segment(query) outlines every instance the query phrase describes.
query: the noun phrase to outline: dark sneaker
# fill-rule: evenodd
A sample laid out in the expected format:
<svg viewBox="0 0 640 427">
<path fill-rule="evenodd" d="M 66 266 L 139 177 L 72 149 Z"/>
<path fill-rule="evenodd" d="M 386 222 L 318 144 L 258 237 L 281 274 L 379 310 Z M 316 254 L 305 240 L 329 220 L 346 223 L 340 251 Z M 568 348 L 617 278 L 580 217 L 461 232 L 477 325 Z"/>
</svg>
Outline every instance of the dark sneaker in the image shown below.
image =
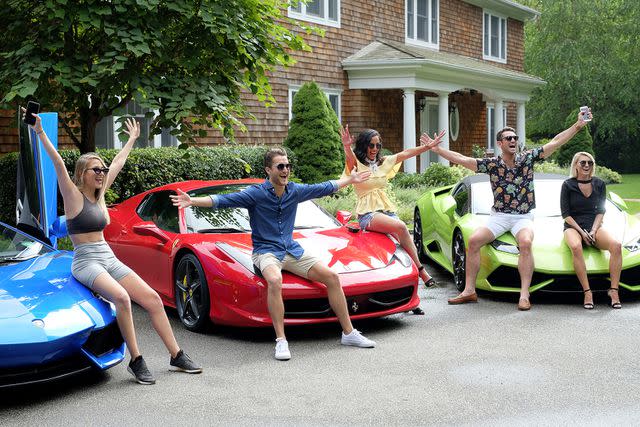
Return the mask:
<svg viewBox="0 0 640 427">
<path fill-rule="evenodd" d="M 196 374 L 201 373 L 203 369 L 195 364 L 181 349 L 174 359 L 173 356 L 170 360 L 170 365 L 176 368 L 176 370 L 192 374 Z"/>
<path fill-rule="evenodd" d="M 148 369 L 144 360 L 140 354 L 136 359 L 132 359 L 128 365 L 127 369 L 135 378 L 138 383 L 146 385 L 151 385 L 156 383 L 155 379 L 151 373 Z"/>
</svg>

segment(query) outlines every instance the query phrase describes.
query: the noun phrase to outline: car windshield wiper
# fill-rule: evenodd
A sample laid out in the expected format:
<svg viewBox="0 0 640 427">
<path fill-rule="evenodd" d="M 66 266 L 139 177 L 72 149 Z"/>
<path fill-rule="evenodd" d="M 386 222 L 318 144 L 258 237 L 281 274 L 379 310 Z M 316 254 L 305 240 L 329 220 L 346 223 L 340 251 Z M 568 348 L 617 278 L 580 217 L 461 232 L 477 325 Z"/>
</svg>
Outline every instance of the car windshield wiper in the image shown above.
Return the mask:
<svg viewBox="0 0 640 427">
<path fill-rule="evenodd" d="M 310 225 L 306 226 L 296 226 L 293 228 L 297 230 L 302 229 L 310 229 L 321 228 L 321 226 L 315 225 L 316 226 Z"/>
<path fill-rule="evenodd" d="M 6 263 L 22 261 L 30 259 L 39 255 L 33 255 L 31 256 L 22 257 L 12 256 L 0 256 L 0 263 Z"/>
<path fill-rule="evenodd" d="M 242 233 L 250 231 L 242 228 L 236 228 L 230 227 L 226 228 L 222 227 L 223 228 L 216 228 L 202 229 L 198 230 L 198 233 Z"/>
</svg>

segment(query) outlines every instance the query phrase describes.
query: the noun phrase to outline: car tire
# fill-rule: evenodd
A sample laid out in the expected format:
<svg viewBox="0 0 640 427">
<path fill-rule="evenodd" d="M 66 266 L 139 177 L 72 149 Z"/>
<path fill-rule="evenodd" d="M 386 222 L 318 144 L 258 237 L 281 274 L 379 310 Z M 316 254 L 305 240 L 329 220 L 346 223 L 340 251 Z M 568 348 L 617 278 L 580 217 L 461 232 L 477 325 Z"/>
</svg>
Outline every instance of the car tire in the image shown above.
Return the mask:
<svg viewBox="0 0 640 427">
<path fill-rule="evenodd" d="M 203 331 L 209 323 L 210 299 L 209 291 L 204 271 L 199 261 L 195 255 L 191 254 L 187 254 L 180 258 L 175 271 L 175 297 L 177 312 L 182 323 L 188 330 L 196 332 Z"/>
<path fill-rule="evenodd" d="M 458 291 L 462 292 L 465 287 L 466 263 L 466 247 L 462 233 L 459 230 L 455 232 L 452 243 L 452 266 L 454 279 L 454 283 Z"/>
<path fill-rule="evenodd" d="M 419 260 L 423 263 L 427 263 L 429 260 L 425 252 L 424 248 L 422 228 L 421 218 L 420 213 L 417 207 L 414 212 L 414 219 L 413 240 L 416 247 L 417 253 Z"/>
</svg>

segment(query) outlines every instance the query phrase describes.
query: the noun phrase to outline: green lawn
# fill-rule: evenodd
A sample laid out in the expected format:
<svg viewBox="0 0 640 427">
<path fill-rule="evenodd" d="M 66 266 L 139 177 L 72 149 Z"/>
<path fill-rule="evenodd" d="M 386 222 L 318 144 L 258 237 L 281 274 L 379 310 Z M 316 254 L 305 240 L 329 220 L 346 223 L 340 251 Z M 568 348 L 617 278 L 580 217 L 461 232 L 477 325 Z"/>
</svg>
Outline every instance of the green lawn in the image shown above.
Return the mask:
<svg viewBox="0 0 640 427">
<path fill-rule="evenodd" d="M 640 213 L 640 174 L 627 174 L 623 176 L 623 182 L 620 184 L 611 184 L 607 186 L 607 189 L 617 194 L 624 199 L 629 209 L 628 208 L 629 213 L 636 214 Z M 635 199 L 635 201 L 629 200 L 630 199 Z"/>
</svg>

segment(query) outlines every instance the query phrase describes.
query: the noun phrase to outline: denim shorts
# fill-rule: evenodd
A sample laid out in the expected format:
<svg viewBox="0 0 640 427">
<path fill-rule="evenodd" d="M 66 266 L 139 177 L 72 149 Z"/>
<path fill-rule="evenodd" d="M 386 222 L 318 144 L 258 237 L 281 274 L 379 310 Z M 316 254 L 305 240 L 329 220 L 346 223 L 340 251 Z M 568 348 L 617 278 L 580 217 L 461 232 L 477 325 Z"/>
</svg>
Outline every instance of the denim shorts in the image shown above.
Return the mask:
<svg viewBox="0 0 640 427">
<path fill-rule="evenodd" d="M 358 220 L 361 230 L 366 230 L 374 216 L 381 213 L 395 219 L 399 219 L 398 215 L 394 212 L 388 211 L 375 211 L 373 212 L 369 212 L 358 216 Z"/>
<path fill-rule="evenodd" d="M 90 289 L 92 289 L 94 281 L 101 273 L 106 272 L 114 279 L 118 281 L 134 271 L 117 259 L 106 241 L 100 241 L 98 242 L 85 243 L 75 246 L 71 270 L 74 277 L 81 283 Z"/>
</svg>

